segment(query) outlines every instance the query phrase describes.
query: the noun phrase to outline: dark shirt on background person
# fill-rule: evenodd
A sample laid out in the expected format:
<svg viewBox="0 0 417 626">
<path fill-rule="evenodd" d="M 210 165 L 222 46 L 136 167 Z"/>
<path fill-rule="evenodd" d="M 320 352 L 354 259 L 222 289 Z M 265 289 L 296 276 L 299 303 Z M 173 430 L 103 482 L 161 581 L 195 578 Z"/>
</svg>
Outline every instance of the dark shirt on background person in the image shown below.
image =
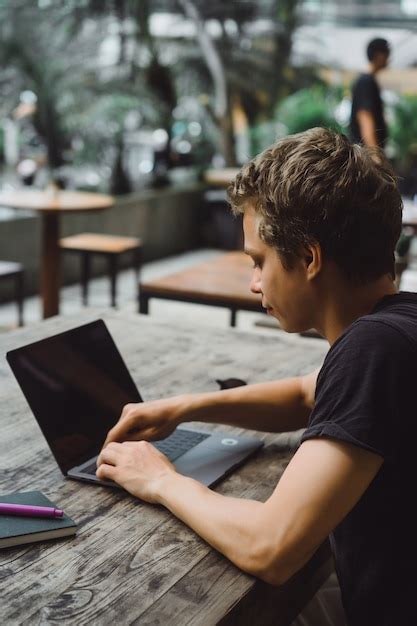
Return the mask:
<svg viewBox="0 0 417 626">
<path fill-rule="evenodd" d="M 383 149 L 387 138 L 387 127 L 384 117 L 383 104 L 379 86 L 375 78 L 372 74 L 362 74 L 355 83 L 352 89 L 352 109 L 350 123 L 350 130 L 352 141 L 359 143 L 363 142 L 357 116 L 358 111 L 362 110 L 369 111 L 373 116 L 375 123 L 375 129 L 378 145 Z"/>
</svg>

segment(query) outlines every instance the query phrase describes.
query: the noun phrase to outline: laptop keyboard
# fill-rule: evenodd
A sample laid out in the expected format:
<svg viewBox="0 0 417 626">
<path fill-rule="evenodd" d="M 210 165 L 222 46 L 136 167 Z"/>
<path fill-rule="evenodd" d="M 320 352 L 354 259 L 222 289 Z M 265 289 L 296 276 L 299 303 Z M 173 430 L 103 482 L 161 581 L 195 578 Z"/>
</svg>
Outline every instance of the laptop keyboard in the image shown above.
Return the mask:
<svg viewBox="0 0 417 626">
<path fill-rule="evenodd" d="M 210 436 L 209 434 L 187 430 L 177 429 L 170 436 L 163 440 L 154 442 L 151 442 L 156 448 L 166 455 L 169 460 L 173 462 L 189 450 Z M 97 467 L 95 461 L 83 468 L 82 472 L 95 475 Z"/>
<path fill-rule="evenodd" d="M 174 461 L 186 452 L 210 436 L 209 434 L 185 430 L 178 429 L 163 441 L 152 442 L 155 447 L 168 457 L 169 461 Z"/>
</svg>

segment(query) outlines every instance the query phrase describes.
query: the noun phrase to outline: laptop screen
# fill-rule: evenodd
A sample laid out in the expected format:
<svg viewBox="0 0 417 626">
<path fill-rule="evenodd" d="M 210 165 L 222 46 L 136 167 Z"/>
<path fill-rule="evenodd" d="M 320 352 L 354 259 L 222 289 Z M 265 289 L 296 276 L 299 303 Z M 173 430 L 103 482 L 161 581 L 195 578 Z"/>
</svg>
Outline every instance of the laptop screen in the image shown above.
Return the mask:
<svg viewBox="0 0 417 626">
<path fill-rule="evenodd" d="M 102 319 L 9 352 L 7 358 L 19 384 L 64 475 L 70 468 L 87 460 L 98 453 L 109 430 L 119 418 L 124 405 L 131 402 L 140 402 L 142 399 L 111 336 Z"/>
</svg>

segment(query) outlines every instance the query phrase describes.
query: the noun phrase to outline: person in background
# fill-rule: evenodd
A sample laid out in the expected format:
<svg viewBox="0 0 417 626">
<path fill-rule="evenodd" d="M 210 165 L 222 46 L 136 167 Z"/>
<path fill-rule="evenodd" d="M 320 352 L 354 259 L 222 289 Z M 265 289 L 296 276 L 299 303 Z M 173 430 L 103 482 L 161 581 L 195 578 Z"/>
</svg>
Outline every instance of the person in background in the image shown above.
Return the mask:
<svg viewBox="0 0 417 626">
<path fill-rule="evenodd" d="M 367 47 L 368 67 L 368 72 L 360 75 L 354 84 L 352 90 L 352 104 L 350 124 L 350 131 L 351 139 L 356 143 L 361 143 L 367 146 L 385 148 L 388 132 L 380 90 L 376 77 L 377 73 L 387 67 L 390 54 L 390 47 L 388 41 L 382 38 L 375 38 L 369 42 Z M 396 263 L 396 283 L 399 288 L 403 271 L 407 268 L 409 260 L 409 253 L 414 233 L 412 229 L 403 228 L 395 251 Z"/>
<path fill-rule="evenodd" d="M 367 47 L 367 56 L 369 61 L 368 72 L 360 75 L 354 84 L 352 90 L 352 106 L 350 124 L 351 139 L 356 143 L 362 143 L 368 146 L 378 146 L 384 149 L 387 137 L 387 127 L 384 115 L 384 109 L 379 86 L 376 77 L 377 73 L 387 66 L 390 54 L 390 48 L 388 42 L 380 37 L 370 41 Z"/>
</svg>

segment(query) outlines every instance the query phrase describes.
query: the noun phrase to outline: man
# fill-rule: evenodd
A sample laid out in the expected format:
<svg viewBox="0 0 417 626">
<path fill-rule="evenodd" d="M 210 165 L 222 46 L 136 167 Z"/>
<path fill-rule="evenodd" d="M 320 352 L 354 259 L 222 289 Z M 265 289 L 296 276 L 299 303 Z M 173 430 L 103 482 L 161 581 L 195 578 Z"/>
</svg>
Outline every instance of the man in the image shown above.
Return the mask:
<svg viewBox="0 0 417 626">
<path fill-rule="evenodd" d="M 394 249 L 401 227 L 402 204 L 393 172 L 380 151 L 350 144 L 346 137 L 320 128 L 283 139 L 242 168 L 229 192 L 235 213 L 243 213 L 245 249 L 254 262 L 251 290 L 262 295 L 263 305 L 287 332 L 301 332 L 315 327 L 331 345 L 321 370 L 302 377 L 126 406 L 118 423 L 110 432 L 98 460 L 97 476 L 115 481 L 141 500 L 162 504 L 243 570 L 275 585 L 281 585 L 303 566 L 330 533 L 348 623 L 355 626 L 394 626 L 417 623 L 414 607 L 417 515 L 410 509 L 410 496 L 415 490 L 414 448 L 417 432 L 414 389 L 417 376 L 417 295 L 397 293 L 394 281 Z M 167 436 L 182 421 L 220 422 L 225 415 L 228 424 L 272 432 L 289 431 L 306 427 L 299 447 L 271 497 L 265 503 L 224 497 L 177 473 L 168 460 L 147 441 Z"/>
<path fill-rule="evenodd" d="M 362 142 L 368 146 L 377 146 L 384 148 L 387 136 L 387 130 L 379 85 L 376 80 L 376 74 L 387 66 L 390 52 L 389 44 L 385 39 L 377 38 L 369 42 L 367 49 L 367 55 L 369 63 L 367 73 L 361 74 L 355 83 L 352 90 L 352 105 L 350 125 L 350 129 L 352 140 L 358 143 Z"/>
<path fill-rule="evenodd" d="M 378 146 L 384 149 L 387 137 L 387 126 L 385 121 L 383 105 L 379 86 L 376 79 L 376 74 L 388 65 L 390 50 L 387 40 L 379 37 L 370 41 L 367 47 L 368 67 L 368 72 L 360 75 L 352 88 L 352 104 L 350 126 L 350 132 L 352 141 L 373 147 Z M 408 265 L 408 255 L 414 233 L 411 229 L 403 229 L 396 248 L 396 285 L 400 285 L 402 274 Z"/>
</svg>

